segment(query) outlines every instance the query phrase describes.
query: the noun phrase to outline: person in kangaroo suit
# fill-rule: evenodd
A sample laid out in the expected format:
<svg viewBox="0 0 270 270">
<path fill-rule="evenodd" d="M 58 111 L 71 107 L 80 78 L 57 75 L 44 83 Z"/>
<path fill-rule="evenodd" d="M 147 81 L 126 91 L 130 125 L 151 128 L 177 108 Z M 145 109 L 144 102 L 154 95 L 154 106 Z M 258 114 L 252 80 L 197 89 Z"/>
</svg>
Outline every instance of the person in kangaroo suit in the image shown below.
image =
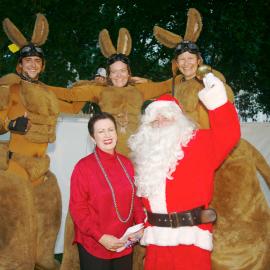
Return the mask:
<svg viewBox="0 0 270 270">
<path fill-rule="evenodd" d="M 61 212 L 61 197 L 56 177 L 49 170 L 50 159 L 46 153 L 48 144 L 55 141 L 57 117 L 60 111 L 72 111 L 77 104 L 67 104 L 57 99 L 50 86 L 46 85 L 39 81 L 39 77 L 45 66 L 45 57 L 41 47 L 46 41 L 49 30 L 48 22 L 44 15 L 38 13 L 31 41 L 27 40 L 17 27 L 7 18 L 3 22 L 4 31 L 19 51 L 16 73 L 9 74 L 0 78 L 0 126 L 2 133 L 10 131 L 10 140 L 6 143 L 0 143 L 0 233 L 1 237 L 0 244 L 0 270 L 32 270 L 36 269 L 51 270 L 59 269 L 60 265 L 54 258 L 54 251 L 55 243 L 60 224 Z"/>
<path fill-rule="evenodd" d="M 270 246 L 270 211 L 256 175 L 257 171 L 259 171 L 270 187 L 270 168 L 266 161 L 259 151 L 251 144 L 242 138 L 236 147 L 215 174 L 215 187 L 212 205 L 216 210 L 218 216 L 217 221 L 214 227 L 214 246 L 212 258 L 212 265 L 214 270 L 223 270 L 236 269 L 247 270 L 251 269 L 256 270 L 269 270 L 270 260 L 269 250 Z M 188 10 L 188 18 L 186 32 L 184 38 L 176 34 L 157 26 L 154 27 L 154 35 L 159 42 L 169 48 L 175 48 L 175 56 L 172 62 L 174 89 L 174 95 L 182 104 L 186 113 L 199 124 L 200 128 L 209 128 L 209 120 L 206 109 L 197 97 L 197 93 L 204 87 L 199 75 L 202 68 L 202 60 L 200 55 L 200 51 L 196 43 L 202 28 L 202 22 L 200 13 L 195 9 Z M 233 101 L 234 97 L 231 88 L 225 84 L 229 99 Z M 212 70 L 213 73 L 225 82 L 224 76 L 220 73 Z M 177 71 L 181 74 L 176 75 Z"/>
</svg>

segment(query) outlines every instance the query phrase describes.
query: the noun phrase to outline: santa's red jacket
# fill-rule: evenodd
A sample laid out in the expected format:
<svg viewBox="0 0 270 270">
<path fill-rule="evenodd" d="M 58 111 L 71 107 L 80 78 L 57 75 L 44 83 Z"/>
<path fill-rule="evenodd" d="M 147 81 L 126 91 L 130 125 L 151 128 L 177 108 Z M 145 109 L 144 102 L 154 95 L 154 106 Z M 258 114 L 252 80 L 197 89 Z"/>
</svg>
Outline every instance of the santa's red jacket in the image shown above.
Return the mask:
<svg viewBox="0 0 270 270">
<path fill-rule="evenodd" d="M 201 206 L 208 207 L 212 199 L 213 193 L 214 172 L 221 164 L 236 144 L 240 137 L 240 127 L 238 117 L 234 106 L 229 102 L 216 109 L 209 111 L 209 117 L 211 128 L 203 130 L 197 130 L 196 134 L 184 149 L 184 158 L 180 160 L 175 171 L 172 175 L 173 179 L 164 181 L 164 186 L 161 190 L 160 194 L 147 198 L 143 198 L 144 205 L 148 211 L 156 213 L 165 213 L 180 212 L 192 209 Z M 206 250 L 212 250 L 212 224 L 204 224 L 197 226 L 191 226 L 174 228 L 151 226 L 148 222 L 141 243 L 145 245 L 153 244 L 159 246 L 176 246 L 181 244 L 188 245 L 194 245 Z"/>
</svg>

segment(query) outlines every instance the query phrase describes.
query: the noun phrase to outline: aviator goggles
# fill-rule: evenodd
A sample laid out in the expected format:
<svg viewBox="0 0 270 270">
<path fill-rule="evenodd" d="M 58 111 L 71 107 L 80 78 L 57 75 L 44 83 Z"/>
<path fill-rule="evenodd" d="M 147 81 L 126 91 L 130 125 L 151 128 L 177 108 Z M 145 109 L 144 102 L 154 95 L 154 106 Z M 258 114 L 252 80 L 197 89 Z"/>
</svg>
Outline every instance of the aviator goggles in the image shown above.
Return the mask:
<svg viewBox="0 0 270 270">
<path fill-rule="evenodd" d="M 36 56 L 40 57 L 40 58 L 44 59 L 44 54 L 43 50 L 39 47 L 34 45 L 35 44 L 29 44 L 25 46 L 20 50 L 20 53 L 19 58 L 21 59 L 25 57 Z"/>
<path fill-rule="evenodd" d="M 177 45 L 175 49 L 175 55 L 177 55 L 181 54 L 185 52 L 188 52 L 194 54 L 198 54 L 200 53 L 199 48 L 196 44 L 190 41 L 183 41 Z"/>
</svg>

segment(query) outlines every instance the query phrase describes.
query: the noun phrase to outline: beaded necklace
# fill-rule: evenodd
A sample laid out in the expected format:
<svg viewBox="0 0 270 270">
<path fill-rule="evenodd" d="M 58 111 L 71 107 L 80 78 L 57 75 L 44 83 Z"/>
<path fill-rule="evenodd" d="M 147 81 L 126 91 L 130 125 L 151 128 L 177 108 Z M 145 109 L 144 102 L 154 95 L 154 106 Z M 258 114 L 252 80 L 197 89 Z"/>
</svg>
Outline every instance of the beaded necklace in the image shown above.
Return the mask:
<svg viewBox="0 0 270 270">
<path fill-rule="evenodd" d="M 115 210 L 118 218 L 120 222 L 124 223 L 128 222 L 130 218 L 133 211 L 134 201 L 135 191 L 134 187 L 133 182 L 124 165 L 118 156 L 119 155 L 116 155 L 116 159 L 117 159 L 125 174 L 131 185 L 132 189 L 132 195 L 130 208 L 129 213 L 126 219 L 122 217 L 119 211 L 116 199 L 115 193 L 113 187 L 103 166 L 100 159 L 99 159 L 98 155 L 94 149 L 94 154 L 98 164 L 103 174 L 106 181 L 110 188 L 113 200 Z"/>
</svg>

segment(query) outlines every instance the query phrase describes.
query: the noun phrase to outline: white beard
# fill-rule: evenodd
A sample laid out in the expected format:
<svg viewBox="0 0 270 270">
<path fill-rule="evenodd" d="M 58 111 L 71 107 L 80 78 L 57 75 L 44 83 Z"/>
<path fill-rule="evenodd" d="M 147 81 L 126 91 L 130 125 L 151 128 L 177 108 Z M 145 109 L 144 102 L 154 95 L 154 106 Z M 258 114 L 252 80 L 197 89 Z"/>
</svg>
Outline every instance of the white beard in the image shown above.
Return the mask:
<svg viewBox="0 0 270 270">
<path fill-rule="evenodd" d="M 172 174 L 175 170 L 178 163 L 184 157 L 184 153 L 182 147 L 187 145 L 195 133 L 196 125 L 191 121 L 182 113 L 177 112 L 177 114 L 172 113 L 175 120 L 174 124 L 169 125 L 161 128 L 153 128 L 149 123 L 154 119 L 154 115 L 142 116 L 142 123 L 137 133 L 131 136 L 129 140 L 129 145 L 132 151 L 132 159 L 134 163 L 136 172 L 135 179 L 135 184 L 137 187 L 137 195 L 143 197 L 152 197 L 164 193 L 164 187 L 167 178 L 171 180 L 173 179 Z M 173 117 L 167 113 L 167 116 Z"/>
</svg>

